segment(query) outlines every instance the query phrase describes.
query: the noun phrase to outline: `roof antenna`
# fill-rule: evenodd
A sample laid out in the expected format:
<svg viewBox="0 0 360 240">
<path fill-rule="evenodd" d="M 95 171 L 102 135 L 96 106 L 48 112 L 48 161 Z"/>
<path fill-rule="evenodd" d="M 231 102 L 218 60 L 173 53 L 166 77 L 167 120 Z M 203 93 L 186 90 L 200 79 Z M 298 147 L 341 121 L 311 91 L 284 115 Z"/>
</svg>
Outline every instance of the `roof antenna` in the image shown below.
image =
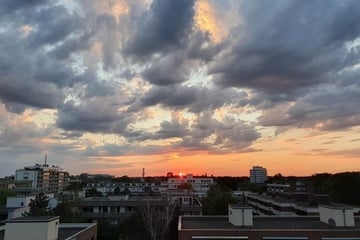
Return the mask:
<svg viewBox="0 0 360 240">
<path fill-rule="evenodd" d="M 45 154 L 45 165 L 43 166 L 47 166 L 47 154 Z"/>
</svg>

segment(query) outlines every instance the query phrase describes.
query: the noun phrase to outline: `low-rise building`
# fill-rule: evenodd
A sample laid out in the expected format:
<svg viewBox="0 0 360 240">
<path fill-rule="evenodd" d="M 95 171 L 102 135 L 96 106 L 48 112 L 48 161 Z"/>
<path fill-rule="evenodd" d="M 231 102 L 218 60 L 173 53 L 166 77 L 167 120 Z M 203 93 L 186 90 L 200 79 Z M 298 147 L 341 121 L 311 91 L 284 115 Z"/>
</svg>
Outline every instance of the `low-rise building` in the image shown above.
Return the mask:
<svg viewBox="0 0 360 240">
<path fill-rule="evenodd" d="M 322 206 L 320 212 L 320 216 L 303 216 L 301 217 L 297 216 L 293 217 L 289 216 L 284 217 L 280 216 L 253 216 L 251 208 L 244 206 L 229 205 L 229 216 L 180 216 L 178 227 L 178 240 L 185 240 L 206 239 L 219 240 L 231 239 L 272 240 L 360 240 L 360 218 L 355 218 L 352 209 L 344 208 L 337 208 Z"/>
<path fill-rule="evenodd" d="M 86 192 L 86 190 L 95 189 L 99 192 L 101 192 L 103 196 L 113 195 L 116 190 L 120 192 L 125 192 L 137 194 L 146 193 L 144 192 L 150 191 L 155 187 L 155 183 L 140 182 L 126 183 L 115 183 L 104 182 L 100 183 L 88 183 L 84 189 Z"/>
<path fill-rule="evenodd" d="M 0 228 L 0 240 L 15 240 L 19 239 L 24 240 L 69 240 L 97 240 L 97 223 L 83 223 L 69 224 L 67 223 L 63 224 L 59 222 L 59 216 L 42 216 L 40 217 L 28 216 L 12 219 L 7 221 L 5 225 Z"/>
<path fill-rule="evenodd" d="M 2 178 L 1 180 L 0 178 L 0 191 L 2 191 L 13 190 L 15 187 L 15 183 L 13 179 Z"/>
<path fill-rule="evenodd" d="M 11 196 L 7 197 L 6 206 L 1 208 L 0 209 L 0 219 L 11 219 L 20 217 L 30 210 L 29 205 L 30 202 L 36 198 L 36 195 L 33 195 L 29 196 Z M 55 198 L 54 194 L 44 194 L 49 198 L 48 207 L 49 210 L 53 209 L 57 206 L 58 202 L 57 198 Z"/>
<path fill-rule="evenodd" d="M 198 177 L 194 176 L 191 174 L 187 174 L 186 176 L 180 177 L 182 176 L 176 177 L 172 177 L 168 178 L 167 182 L 165 182 L 161 183 L 162 187 L 161 186 L 162 191 L 171 190 L 176 190 L 182 187 L 181 186 L 181 185 L 186 184 L 190 184 L 195 193 L 196 196 L 201 197 L 206 196 L 206 194 L 210 188 L 214 183 L 213 178 L 209 177 Z"/>
<path fill-rule="evenodd" d="M 82 211 L 82 215 L 84 219 L 88 222 L 93 222 L 99 220 L 108 220 L 112 223 L 116 223 L 125 219 L 132 215 L 133 213 L 141 207 L 148 206 L 154 207 L 163 208 L 169 205 L 168 199 L 163 197 L 148 197 L 144 196 L 138 197 L 130 197 L 128 194 L 123 196 L 92 197 L 84 198 L 80 199 L 79 206 Z"/>
<path fill-rule="evenodd" d="M 292 216 L 301 215 L 318 215 L 319 213 L 318 207 L 316 204 L 312 204 L 308 201 L 298 201 L 295 194 L 293 198 L 288 196 L 286 197 L 279 195 L 269 195 L 263 194 L 261 195 L 253 193 L 245 193 L 245 200 L 248 205 L 252 207 L 255 213 L 261 215 L 288 215 L 286 216 L 294 215 Z"/>
<path fill-rule="evenodd" d="M 175 204 L 178 206 L 178 211 L 179 215 L 202 215 L 202 205 L 199 199 L 195 194 L 193 190 L 177 189 L 179 190 L 169 190 L 163 193 L 162 195 L 167 197 L 168 200 L 169 198 L 170 203 Z"/>
</svg>

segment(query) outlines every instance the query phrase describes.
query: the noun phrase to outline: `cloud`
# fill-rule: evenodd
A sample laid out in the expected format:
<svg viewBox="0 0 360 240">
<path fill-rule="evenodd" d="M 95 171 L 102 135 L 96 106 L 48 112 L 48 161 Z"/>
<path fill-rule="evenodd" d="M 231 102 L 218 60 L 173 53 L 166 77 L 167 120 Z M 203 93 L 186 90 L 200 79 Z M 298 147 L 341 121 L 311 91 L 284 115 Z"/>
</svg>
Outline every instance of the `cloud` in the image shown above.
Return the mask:
<svg viewBox="0 0 360 240">
<path fill-rule="evenodd" d="M 13 154 L 27 164 L 26 154 L 35 159 L 46 147 L 51 154 L 62 156 L 62 152 L 72 161 L 78 158 L 77 166 L 84 166 L 88 159 L 95 159 L 92 166 L 98 166 L 108 157 L 140 155 L 170 154 L 174 152 L 190 155 L 196 153 L 222 154 L 261 151 L 262 144 L 271 144 L 275 139 L 272 135 L 299 128 L 313 133 L 312 137 L 328 131 L 349 132 L 360 125 L 360 113 L 358 105 L 360 93 L 359 71 L 360 57 L 359 1 L 332 1 L 293 2 L 275 1 L 269 2 L 248 1 L 156 0 L 152 1 L 130 0 L 82 0 L 76 1 L 4 0 L 0 6 L 0 146 L 3 153 L 2 161 Z M 318 142 L 317 148 L 334 142 L 325 140 Z M 356 137 L 349 137 L 349 142 L 358 141 Z"/>
<path fill-rule="evenodd" d="M 10 14 L 18 10 L 36 7 L 37 5 L 44 4 L 50 1 L 46 0 L 31 0 L 27 1 L 17 0 L 4 0 L 1 5 L 0 8 L 0 13 L 5 14 Z"/>
<path fill-rule="evenodd" d="M 360 26 L 353 26 L 360 18 L 355 9 L 359 8 L 359 1 L 350 1 L 345 4 L 334 1 L 327 2 L 319 1 L 304 3 L 292 2 L 286 3 L 279 1 L 272 2 L 270 7 L 252 0 L 251 2 L 244 2 L 240 10 L 246 24 L 241 26 L 236 33 L 231 36 L 231 45 L 220 54 L 209 67 L 209 73 L 214 75 L 216 84 L 226 87 L 233 86 L 253 89 L 269 95 L 285 95 L 288 99 L 292 99 L 292 95 L 307 88 L 317 86 L 332 79 L 332 74 L 352 65 L 344 60 L 350 55 L 345 43 L 356 40 L 360 35 Z"/>
<path fill-rule="evenodd" d="M 242 106 L 246 105 L 248 96 L 246 92 L 233 89 L 216 89 L 194 86 L 190 87 L 186 86 L 172 86 L 162 87 L 153 86 L 140 100 L 141 104 L 137 103 L 134 105 L 147 106 L 161 105 L 173 109 L 186 109 L 191 112 L 198 113 L 207 110 L 214 110 L 226 105 Z"/>
<path fill-rule="evenodd" d="M 154 0 L 148 11 L 139 19 L 137 28 L 136 29 L 133 38 L 129 40 L 128 46 L 126 48 L 126 52 L 132 54 L 139 56 L 146 56 L 151 54 L 179 48 L 186 42 L 188 34 L 191 30 L 193 20 L 194 12 L 193 6 L 195 1 L 191 0 L 187 1 L 179 0 L 171 1 L 171 2 L 164 0 Z"/>
<path fill-rule="evenodd" d="M 294 103 L 287 103 L 268 110 L 265 110 L 259 119 L 259 123 L 265 126 L 292 126 L 310 128 L 326 131 L 334 131 L 353 127 L 360 125 L 360 113 L 357 106 L 357 102 L 360 101 L 360 93 L 359 89 L 351 87 L 350 88 L 336 89 L 328 89 L 324 88 L 321 92 L 315 92 L 299 99 L 299 100 Z"/>
<path fill-rule="evenodd" d="M 90 132 L 95 133 L 121 133 L 125 130 L 127 126 L 132 120 L 132 116 L 122 112 L 118 110 L 118 105 L 112 103 L 112 101 L 108 99 L 103 100 L 97 99 L 93 99 L 86 102 L 82 102 L 79 106 L 73 103 L 69 103 L 65 105 L 58 111 L 57 126 L 65 130 L 78 131 Z"/>
</svg>

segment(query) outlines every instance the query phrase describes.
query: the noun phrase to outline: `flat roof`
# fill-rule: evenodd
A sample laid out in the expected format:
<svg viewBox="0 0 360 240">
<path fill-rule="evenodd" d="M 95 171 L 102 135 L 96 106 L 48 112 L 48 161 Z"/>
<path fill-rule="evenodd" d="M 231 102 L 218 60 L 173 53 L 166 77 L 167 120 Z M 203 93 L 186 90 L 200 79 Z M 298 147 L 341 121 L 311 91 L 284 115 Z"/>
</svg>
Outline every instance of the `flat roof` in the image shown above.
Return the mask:
<svg viewBox="0 0 360 240">
<path fill-rule="evenodd" d="M 15 223 L 32 222 L 48 222 L 59 219 L 61 217 L 57 216 L 23 216 L 25 217 L 21 217 L 12 219 L 5 221 L 8 223 Z"/>
<path fill-rule="evenodd" d="M 298 206 L 310 208 L 318 208 L 318 205 L 311 205 L 309 201 L 305 202 L 301 202 L 297 201 L 294 199 L 289 199 L 283 196 L 277 195 L 274 198 L 273 196 L 264 194 L 260 195 L 258 194 L 252 193 L 247 196 L 257 198 L 260 200 L 266 201 L 270 201 L 281 204 L 294 204 Z M 341 208 L 350 207 L 355 208 L 359 206 L 340 203 L 332 202 L 329 203 L 319 203 L 319 206 L 324 206 L 329 208 L 333 207 L 336 208 L 340 207 Z M 318 196 L 321 194 L 317 194 Z"/>
<path fill-rule="evenodd" d="M 60 240 L 64 240 L 74 236 L 75 235 L 79 234 L 79 233 L 88 229 L 94 226 L 96 226 L 96 223 L 63 223 L 59 225 L 58 234 L 58 239 Z"/>
<path fill-rule="evenodd" d="M 81 232 L 86 230 L 96 225 L 96 223 L 77 223 L 75 224 L 61 224 L 59 225 L 58 234 L 58 240 L 65 240 L 78 234 Z M 3 240 L 5 231 L 3 228 L 1 231 L 0 229 L 0 240 Z"/>
<path fill-rule="evenodd" d="M 306 216 L 302 217 L 280 216 L 253 216 L 253 226 L 250 227 L 246 226 L 235 226 L 229 223 L 228 216 L 180 216 L 181 222 L 181 228 L 179 228 L 183 230 L 190 229 L 201 229 L 199 230 L 210 229 L 214 230 L 217 229 L 282 229 L 340 229 L 339 227 L 335 227 L 321 222 L 319 217 L 314 217 Z M 356 229 L 360 230 L 360 218 L 355 218 L 355 227 L 349 228 L 340 228 L 345 229 L 352 230 Z"/>
</svg>

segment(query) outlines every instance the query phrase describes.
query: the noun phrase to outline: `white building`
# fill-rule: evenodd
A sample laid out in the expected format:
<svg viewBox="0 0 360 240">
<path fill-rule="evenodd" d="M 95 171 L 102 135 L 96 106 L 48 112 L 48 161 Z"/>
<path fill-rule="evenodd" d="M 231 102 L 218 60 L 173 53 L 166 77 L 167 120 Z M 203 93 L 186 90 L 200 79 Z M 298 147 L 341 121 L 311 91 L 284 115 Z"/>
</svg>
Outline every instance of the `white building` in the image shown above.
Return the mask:
<svg viewBox="0 0 360 240">
<path fill-rule="evenodd" d="M 38 217 L 30 216 L 13 219 L 7 221 L 5 226 L 0 226 L 0 239 L 9 240 L 15 240 L 19 239 L 24 240 L 55 240 L 59 239 L 66 240 L 82 240 L 97 239 L 97 223 L 77 223 L 73 224 L 69 223 L 60 223 L 59 216 L 36 216 Z"/>
<path fill-rule="evenodd" d="M 174 177 L 168 178 L 167 182 L 162 183 L 162 189 L 171 190 L 176 190 L 180 188 L 181 190 L 181 185 L 188 184 L 190 184 L 196 195 L 196 196 L 201 197 L 205 196 L 207 192 L 214 183 L 213 178 L 209 177 L 195 177 L 191 174 L 187 174 L 186 176 L 182 177 Z"/>
<path fill-rule="evenodd" d="M 16 170 L 15 175 L 15 181 L 31 181 L 33 190 L 38 190 L 47 193 L 56 193 L 61 192 L 67 187 L 68 183 L 68 172 L 64 172 L 64 170 L 58 166 L 50 166 L 46 164 L 41 165 L 39 164 L 35 164 L 37 165 L 25 167 L 21 169 Z"/>
<path fill-rule="evenodd" d="M 7 218 L 10 219 L 17 218 L 23 216 L 24 213 L 29 211 L 30 210 L 29 206 L 28 206 L 30 202 L 36 198 L 36 195 L 33 195 L 29 196 L 11 196 L 7 197 L 6 206 L 8 210 L 8 214 Z M 44 194 L 49 198 L 48 207 L 49 210 L 53 209 L 57 206 L 58 202 L 53 193 L 49 194 Z"/>
<path fill-rule="evenodd" d="M 252 167 L 254 168 L 250 169 L 250 182 L 253 183 L 265 183 L 263 182 L 267 181 L 267 172 L 266 168 L 264 168 L 260 166 L 254 166 Z"/>
</svg>

